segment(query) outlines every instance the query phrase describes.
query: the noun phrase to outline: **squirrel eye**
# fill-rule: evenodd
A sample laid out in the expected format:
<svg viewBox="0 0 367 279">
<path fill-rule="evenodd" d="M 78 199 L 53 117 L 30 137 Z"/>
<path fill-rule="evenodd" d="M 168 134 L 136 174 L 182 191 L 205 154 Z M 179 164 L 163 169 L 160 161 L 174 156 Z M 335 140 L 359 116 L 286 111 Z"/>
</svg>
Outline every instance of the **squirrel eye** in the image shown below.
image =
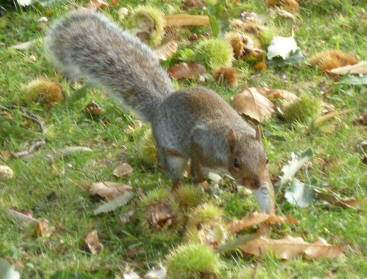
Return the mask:
<svg viewBox="0 0 367 279">
<path fill-rule="evenodd" d="M 240 163 L 238 159 L 236 157 L 233 162 L 233 166 L 236 168 L 240 168 Z"/>
</svg>

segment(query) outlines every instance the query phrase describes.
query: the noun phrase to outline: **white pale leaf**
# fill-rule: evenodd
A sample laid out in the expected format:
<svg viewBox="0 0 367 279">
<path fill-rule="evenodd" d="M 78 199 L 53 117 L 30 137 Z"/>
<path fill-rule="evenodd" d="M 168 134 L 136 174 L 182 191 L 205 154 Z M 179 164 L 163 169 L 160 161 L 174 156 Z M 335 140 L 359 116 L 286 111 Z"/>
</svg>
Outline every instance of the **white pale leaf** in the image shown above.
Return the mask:
<svg viewBox="0 0 367 279">
<path fill-rule="evenodd" d="M 96 209 L 93 212 L 94 216 L 98 214 L 112 211 L 126 204 L 132 199 L 133 195 L 134 195 L 132 191 L 127 191 L 117 198 L 110 201 L 101 205 Z"/>
<path fill-rule="evenodd" d="M 5 261 L 1 259 L 0 260 L 0 279 L 19 279 L 20 277 L 20 276 L 19 272 L 15 270 L 15 269 L 12 265 Z"/>
<path fill-rule="evenodd" d="M 307 184 L 305 184 L 296 179 L 294 179 L 291 184 L 289 189 L 285 192 L 285 197 L 290 204 L 303 208 L 308 206 L 313 202 L 314 198 L 314 192 L 311 185 Z"/>
<path fill-rule="evenodd" d="M 296 52 L 298 48 L 297 44 L 293 37 L 287 37 L 275 36 L 270 42 L 267 52 L 267 58 L 270 60 L 276 57 L 280 57 L 284 59 L 285 60 L 291 56 L 291 54 Z"/>
<path fill-rule="evenodd" d="M 308 149 L 299 156 L 298 156 L 293 153 L 291 155 L 291 159 L 287 164 L 283 166 L 282 171 L 283 174 L 280 179 L 280 185 L 282 185 L 292 180 L 297 171 L 306 163 L 307 163 L 312 156 L 312 150 Z"/>
<path fill-rule="evenodd" d="M 27 6 L 31 5 L 34 1 L 32 0 L 17 0 L 17 3 L 21 6 Z"/>
</svg>

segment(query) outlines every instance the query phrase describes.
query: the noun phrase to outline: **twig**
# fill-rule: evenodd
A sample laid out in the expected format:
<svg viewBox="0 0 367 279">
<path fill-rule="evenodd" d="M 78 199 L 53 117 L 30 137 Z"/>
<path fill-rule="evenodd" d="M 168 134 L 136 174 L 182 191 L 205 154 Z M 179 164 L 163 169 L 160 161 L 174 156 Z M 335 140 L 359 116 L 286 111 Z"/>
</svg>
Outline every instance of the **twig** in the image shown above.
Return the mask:
<svg viewBox="0 0 367 279">
<path fill-rule="evenodd" d="M 35 122 L 39 127 L 43 136 L 45 133 L 45 126 L 43 120 L 41 119 L 35 114 L 29 111 L 29 110 L 22 106 L 10 105 L 5 105 L 7 106 L 3 106 L 6 110 L 13 109 L 20 109 L 23 114 L 21 115 L 25 118 Z M 28 155 L 37 150 L 46 143 L 45 139 L 41 139 L 34 142 L 29 146 L 27 150 L 22 151 L 14 153 L 12 151 L 11 153 L 13 157 L 18 158 Z"/>
<path fill-rule="evenodd" d="M 46 143 L 44 139 L 38 141 L 36 141 L 31 144 L 27 150 L 15 153 L 11 152 L 12 156 L 16 158 L 22 157 L 28 155 L 37 150 L 43 145 Z"/>
</svg>

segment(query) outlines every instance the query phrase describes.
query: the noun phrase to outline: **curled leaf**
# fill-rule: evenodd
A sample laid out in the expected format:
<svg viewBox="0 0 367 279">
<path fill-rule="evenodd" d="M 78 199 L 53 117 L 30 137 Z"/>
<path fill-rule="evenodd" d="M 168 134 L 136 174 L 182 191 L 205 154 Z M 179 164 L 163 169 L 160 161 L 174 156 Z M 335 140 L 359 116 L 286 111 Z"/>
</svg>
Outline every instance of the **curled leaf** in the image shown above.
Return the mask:
<svg viewBox="0 0 367 279">
<path fill-rule="evenodd" d="M 119 183 L 111 182 L 106 182 L 101 182 L 93 183 L 89 190 L 92 194 L 97 195 L 101 197 L 106 199 L 107 201 L 111 201 L 125 193 L 127 191 L 132 191 L 132 187 L 128 185 Z"/>
<path fill-rule="evenodd" d="M 158 58 L 160 60 L 164 61 L 171 57 L 172 55 L 176 53 L 178 49 L 178 45 L 176 41 L 172 40 L 165 44 L 155 49 L 154 48 L 154 52 Z"/>
<path fill-rule="evenodd" d="M 285 197 L 289 203 L 296 206 L 301 207 L 303 208 L 308 206 L 313 202 L 314 198 L 314 192 L 312 186 L 309 184 L 302 183 L 302 182 L 296 179 L 294 179 L 291 184 L 289 189 L 285 192 Z"/>
<path fill-rule="evenodd" d="M 131 200 L 134 195 L 132 191 L 125 191 L 123 194 L 116 198 L 108 202 L 101 205 L 96 209 L 93 212 L 94 215 L 98 215 L 97 214 L 109 212 L 115 210 L 120 207 L 125 205 L 126 204 Z"/>
<path fill-rule="evenodd" d="M 291 160 L 285 165 L 282 168 L 283 175 L 281 176 L 279 184 L 282 185 L 292 180 L 297 171 L 305 164 L 309 161 L 312 156 L 312 150 L 308 149 L 300 155 L 297 155 L 293 153 L 291 155 Z"/>
<path fill-rule="evenodd" d="M 51 235 L 55 229 L 54 227 L 49 226 L 49 222 L 47 219 L 43 218 L 39 219 L 37 224 L 34 229 L 34 235 L 37 236 L 47 237 Z"/>
<path fill-rule="evenodd" d="M 238 113 L 246 115 L 260 122 L 269 119 L 274 111 L 274 104 L 268 99 L 260 93 L 258 92 L 256 88 L 247 88 L 240 93 L 234 96 L 233 101 L 233 105 L 235 109 Z"/>
<path fill-rule="evenodd" d="M 276 223 L 280 224 L 287 223 L 298 224 L 298 222 L 294 217 L 282 216 L 271 215 L 263 212 L 255 212 L 250 215 L 250 216 L 240 219 L 240 220 L 236 218 L 231 221 L 228 225 L 228 230 L 233 233 L 236 233 L 240 231 L 257 225 L 264 224 L 269 224 Z"/>
<path fill-rule="evenodd" d="M 123 163 L 119 165 L 114 169 L 113 174 L 116 178 L 125 177 L 126 177 L 130 176 L 133 170 L 133 168 L 127 163 Z"/>
<path fill-rule="evenodd" d="M 358 63 L 353 65 L 349 65 L 341 67 L 331 69 L 330 72 L 331 73 L 339 75 L 356 74 L 367 74 L 367 61 L 362 61 Z"/>
<path fill-rule="evenodd" d="M 93 230 L 87 234 L 84 240 L 85 245 L 88 250 L 89 251 L 93 254 L 97 254 L 98 251 L 103 248 L 103 246 L 99 241 L 98 233 L 97 230 Z"/>
</svg>

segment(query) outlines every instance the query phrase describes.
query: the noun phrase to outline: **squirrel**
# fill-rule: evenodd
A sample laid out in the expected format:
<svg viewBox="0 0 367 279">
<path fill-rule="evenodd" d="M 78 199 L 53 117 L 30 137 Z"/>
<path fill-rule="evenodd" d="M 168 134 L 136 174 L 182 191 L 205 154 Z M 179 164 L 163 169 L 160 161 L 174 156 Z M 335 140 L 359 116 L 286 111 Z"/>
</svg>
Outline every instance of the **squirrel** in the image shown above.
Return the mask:
<svg viewBox="0 0 367 279">
<path fill-rule="evenodd" d="M 159 165 L 171 180 L 173 187 L 178 187 L 183 179 L 183 174 L 189 160 L 191 164 L 191 174 L 197 183 L 205 181 L 208 169 L 225 170 L 235 178 L 237 184 L 248 187 L 253 190 L 261 209 L 266 212 L 274 212 L 274 193 L 268 170 L 268 162 L 261 137 L 260 132 L 247 123 L 234 109 L 215 92 L 204 87 L 193 87 L 175 91 L 167 74 L 161 67 L 158 60 L 152 50 L 137 38 L 129 34 L 102 14 L 94 11 L 77 10 L 56 21 L 48 30 L 45 41 L 46 48 L 56 66 L 60 66 L 69 77 L 84 79 L 101 85 L 111 94 L 151 125 L 157 149 Z"/>
</svg>

